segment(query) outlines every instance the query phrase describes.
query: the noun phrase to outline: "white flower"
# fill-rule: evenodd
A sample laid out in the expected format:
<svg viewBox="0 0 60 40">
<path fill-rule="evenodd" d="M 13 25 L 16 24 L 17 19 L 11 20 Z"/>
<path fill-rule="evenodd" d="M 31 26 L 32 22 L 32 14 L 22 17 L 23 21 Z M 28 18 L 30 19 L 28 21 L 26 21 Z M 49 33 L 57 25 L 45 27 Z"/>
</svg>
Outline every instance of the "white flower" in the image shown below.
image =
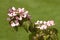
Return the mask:
<svg viewBox="0 0 60 40">
<path fill-rule="evenodd" d="M 47 29 L 47 25 L 43 25 L 35 27 L 38 28 L 42 30 Z"/>
<path fill-rule="evenodd" d="M 26 18 L 28 14 L 28 11 L 27 11 L 23 13 L 24 16 L 22 17 Z"/>
<path fill-rule="evenodd" d="M 21 13 L 21 8 L 18 8 L 19 13 Z"/>
<path fill-rule="evenodd" d="M 13 14 L 13 16 L 16 16 L 17 15 L 14 11 Z"/>
<path fill-rule="evenodd" d="M 55 25 L 53 20 L 49 21 L 45 22 L 47 21 L 39 21 L 39 20 L 34 24 L 38 26 L 35 28 L 40 28 L 42 30 L 46 29 L 51 26 Z"/>
<path fill-rule="evenodd" d="M 15 20 L 15 25 L 18 26 L 19 26 L 19 24 L 18 20 Z"/>
<path fill-rule="evenodd" d="M 38 19 L 37 23 L 41 22 L 39 21 Z"/>
<path fill-rule="evenodd" d="M 19 20 L 22 20 L 22 17 L 20 16 Z"/>
<path fill-rule="evenodd" d="M 12 25 L 10 26 L 15 27 L 16 26 L 14 22 L 10 24 Z"/>
<path fill-rule="evenodd" d="M 15 11 L 16 10 L 15 7 L 11 7 L 13 8 L 11 9 Z"/>
<path fill-rule="evenodd" d="M 17 23 L 15 23 L 16 26 L 20 26 L 19 25 L 18 21 Z"/>
<path fill-rule="evenodd" d="M 37 25 L 38 25 L 40 21 L 39 20 L 34 24 Z"/>
<path fill-rule="evenodd" d="M 12 13 L 8 13 L 8 16 L 11 17 L 13 16 Z"/>
<path fill-rule="evenodd" d="M 41 30 L 46 29 L 47 29 L 47 25 L 42 25 L 40 28 Z"/>
<path fill-rule="evenodd" d="M 44 21 L 40 21 L 40 24 L 44 23 L 42 22 Z"/>
<path fill-rule="evenodd" d="M 25 8 L 22 8 L 23 11 Z"/>
<path fill-rule="evenodd" d="M 28 11 L 27 11 L 23 14 L 28 14 Z"/>
<path fill-rule="evenodd" d="M 24 12 L 24 8 L 23 9 L 22 7 L 21 12 Z"/>
<path fill-rule="evenodd" d="M 43 24 L 46 25 L 47 23 L 48 22 L 44 21 Z"/>
<path fill-rule="evenodd" d="M 25 18 L 28 16 L 26 15 L 22 16 Z"/>
</svg>

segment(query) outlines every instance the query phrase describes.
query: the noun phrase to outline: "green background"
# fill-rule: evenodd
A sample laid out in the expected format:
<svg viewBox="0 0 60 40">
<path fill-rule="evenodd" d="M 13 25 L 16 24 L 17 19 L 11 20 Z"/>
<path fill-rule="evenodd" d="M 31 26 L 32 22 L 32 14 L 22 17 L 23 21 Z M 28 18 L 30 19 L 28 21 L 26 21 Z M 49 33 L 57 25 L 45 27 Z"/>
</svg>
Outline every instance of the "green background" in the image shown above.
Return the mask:
<svg viewBox="0 0 60 40">
<path fill-rule="evenodd" d="M 58 31 L 58 36 L 60 39 L 60 0 L 0 0 L 0 40 L 29 40 L 29 34 L 31 33 L 27 33 L 22 27 L 19 27 L 18 32 L 13 31 L 13 30 L 8 23 L 9 22 L 5 19 L 9 16 L 7 16 L 8 12 L 8 9 L 13 6 L 17 7 L 15 8 L 22 7 L 20 8 L 24 7 L 27 11 L 28 9 L 30 16 L 31 14 L 32 20 L 32 21 L 43 20 L 47 20 L 45 21 L 50 20 L 54 20 L 56 25 L 55 26 L 55 27 Z"/>
</svg>

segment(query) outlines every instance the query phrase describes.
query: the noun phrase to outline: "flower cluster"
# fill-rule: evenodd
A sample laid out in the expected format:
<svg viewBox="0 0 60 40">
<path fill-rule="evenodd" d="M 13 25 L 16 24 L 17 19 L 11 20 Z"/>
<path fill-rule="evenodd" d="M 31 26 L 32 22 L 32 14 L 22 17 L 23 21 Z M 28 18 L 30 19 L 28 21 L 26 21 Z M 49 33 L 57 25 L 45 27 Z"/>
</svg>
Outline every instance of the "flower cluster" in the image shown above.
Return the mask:
<svg viewBox="0 0 60 40">
<path fill-rule="evenodd" d="M 36 28 L 38 28 L 42 30 L 45 29 L 49 28 L 51 26 L 55 25 L 54 21 L 53 20 L 47 21 L 41 21 L 37 20 L 39 21 L 35 22 Z"/>
<path fill-rule="evenodd" d="M 9 18 L 7 18 L 7 19 L 12 27 L 19 26 L 21 24 L 19 22 L 25 19 L 30 20 L 30 15 L 27 13 L 29 12 L 24 9 L 26 8 L 21 8 L 15 9 L 17 8 L 14 7 L 10 8 L 8 14 Z"/>
<path fill-rule="evenodd" d="M 40 21 L 39 20 L 36 22 L 35 23 L 32 23 L 32 21 L 30 19 L 31 19 L 29 14 L 28 14 L 29 12 L 25 10 L 25 8 L 17 8 L 17 9 L 15 7 L 13 7 L 9 9 L 9 12 L 8 12 L 8 18 L 7 19 L 9 22 L 11 26 L 12 27 L 16 28 L 16 32 L 18 30 L 16 26 L 18 26 L 21 25 L 24 26 L 24 28 L 28 32 L 28 29 L 33 34 L 31 35 L 31 40 L 58 40 L 57 34 L 58 32 L 57 32 L 57 29 L 54 28 L 50 28 L 51 26 L 55 25 L 54 21 L 53 20 L 49 20 L 49 21 Z M 22 24 L 23 24 L 23 25 Z"/>
<path fill-rule="evenodd" d="M 45 21 L 39 21 L 39 20 L 32 25 L 35 25 L 31 28 L 32 32 L 31 30 L 31 37 L 32 35 L 31 40 L 58 40 L 58 36 L 57 38 L 58 35 L 57 34 L 58 32 L 56 28 L 50 27 L 56 24 L 54 22 L 53 20 Z M 32 29 L 32 28 L 33 28 L 34 29 Z"/>
</svg>

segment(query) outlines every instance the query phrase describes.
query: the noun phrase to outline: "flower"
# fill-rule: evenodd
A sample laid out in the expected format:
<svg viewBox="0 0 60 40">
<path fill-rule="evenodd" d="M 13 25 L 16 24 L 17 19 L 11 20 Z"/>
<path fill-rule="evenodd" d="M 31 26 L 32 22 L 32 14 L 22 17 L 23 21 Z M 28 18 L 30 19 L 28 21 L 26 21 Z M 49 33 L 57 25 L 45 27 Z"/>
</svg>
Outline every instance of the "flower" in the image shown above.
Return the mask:
<svg viewBox="0 0 60 40">
<path fill-rule="evenodd" d="M 26 10 L 24 14 L 28 14 L 28 10 L 27 12 Z"/>
<path fill-rule="evenodd" d="M 22 16 L 25 18 L 26 18 L 27 15 Z"/>
<path fill-rule="evenodd" d="M 17 19 L 15 22 L 16 27 L 17 26 L 19 26 L 19 23 Z"/>
<path fill-rule="evenodd" d="M 41 30 L 47 29 L 47 25 L 40 25 L 42 26 L 38 26 L 35 28 L 39 28 Z"/>
<path fill-rule="evenodd" d="M 48 23 L 45 21 L 42 23 L 46 25 Z"/>
<path fill-rule="evenodd" d="M 35 21 L 35 25 L 38 25 L 40 21 L 38 20 L 36 23 Z"/>
<path fill-rule="evenodd" d="M 28 11 L 26 11 L 23 13 L 23 17 L 26 18 L 28 14 Z"/>
<path fill-rule="evenodd" d="M 24 8 L 18 8 L 18 12 L 21 13 L 23 13 L 25 11 Z"/>
<path fill-rule="evenodd" d="M 11 14 L 14 16 L 18 15 L 14 12 Z"/>
<path fill-rule="evenodd" d="M 51 20 L 50 23 L 52 26 L 55 25 L 53 20 Z"/>
<path fill-rule="evenodd" d="M 8 13 L 8 16 L 11 17 L 13 16 L 12 13 Z"/>
<path fill-rule="evenodd" d="M 40 24 L 44 23 L 42 22 L 44 21 L 40 21 Z"/>
<path fill-rule="evenodd" d="M 43 23 L 43 21 L 39 21 L 39 20 L 34 24 L 36 25 L 40 24 L 39 25 Z"/>
<path fill-rule="evenodd" d="M 11 26 L 14 27 L 16 26 L 14 22 L 12 20 L 11 22 Z"/>
<path fill-rule="evenodd" d="M 43 25 L 39 28 L 42 30 L 47 29 L 47 25 Z"/>
<path fill-rule="evenodd" d="M 12 7 L 12 10 L 15 11 L 16 10 L 15 7 Z"/>
<path fill-rule="evenodd" d="M 22 20 L 22 17 L 20 16 L 19 20 Z"/>
<path fill-rule="evenodd" d="M 21 21 L 25 19 L 24 18 L 28 20 L 30 20 L 30 15 L 27 13 L 29 12 L 24 9 L 26 8 L 21 8 L 15 9 L 17 8 L 13 7 L 9 9 L 9 11 L 8 15 L 10 19 L 7 20 L 12 21 L 10 20 L 14 21 L 17 20 Z M 13 22 L 9 25 L 14 26 L 14 25 L 16 26 L 20 25 L 19 22 L 17 22 L 14 24 L 14 22 Z"/>
<path fill-rule="evenodd" d="M 49 28 L 49 27 L 54 25 L 54 21 L 50 20 L 52 21 L 41 21 L 37 20 L 39 21 L 35 22 L 35 26 L 36 25 L 38 26 L 35 28 L 40 28 L 42 30 Z"/>
<path fill-rule="evenodd" d="M 24 12 L 24 8 L 23 9 L 22 7 L 21 12 Z"/>
<path fill-rule="evenodd" d="M 50 21 L 47 21 L 47 26 L 51 26 Z"/>
</svg>

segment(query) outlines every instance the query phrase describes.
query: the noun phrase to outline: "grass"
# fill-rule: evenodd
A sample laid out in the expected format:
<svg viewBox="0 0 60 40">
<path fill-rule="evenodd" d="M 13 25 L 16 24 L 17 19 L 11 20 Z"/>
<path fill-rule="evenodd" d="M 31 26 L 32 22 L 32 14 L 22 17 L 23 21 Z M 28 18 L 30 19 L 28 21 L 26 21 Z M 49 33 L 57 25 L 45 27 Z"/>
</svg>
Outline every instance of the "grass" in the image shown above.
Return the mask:
<svg viewBox="0 0 60 40">
<path fill-rule="evenodd" d="M 7 19 L 6 21 L 8 10 L 10 7 L 15 6 L 16 8 L 20 7 L 24 7 L 25 9 L 29 11 L 29 12 L 32 17 L 32 21 L 43 20 L 49 20 L 53 19 L 54 20 L 56 25 L 55 24 L 55 28 L 59 29 L 58 30 L 58 37 L 60 38 L 60 0 L 0 0 L 0 40 L 29 40 L 29 34 L 31 33 L 27 33 L 21 26 L 18 31 L 19 32 L 13 32 L 12 29 L 8 23 Z M 59 39 L 59 40 L 60 40 L 60 39 Z"/>
</svg>

